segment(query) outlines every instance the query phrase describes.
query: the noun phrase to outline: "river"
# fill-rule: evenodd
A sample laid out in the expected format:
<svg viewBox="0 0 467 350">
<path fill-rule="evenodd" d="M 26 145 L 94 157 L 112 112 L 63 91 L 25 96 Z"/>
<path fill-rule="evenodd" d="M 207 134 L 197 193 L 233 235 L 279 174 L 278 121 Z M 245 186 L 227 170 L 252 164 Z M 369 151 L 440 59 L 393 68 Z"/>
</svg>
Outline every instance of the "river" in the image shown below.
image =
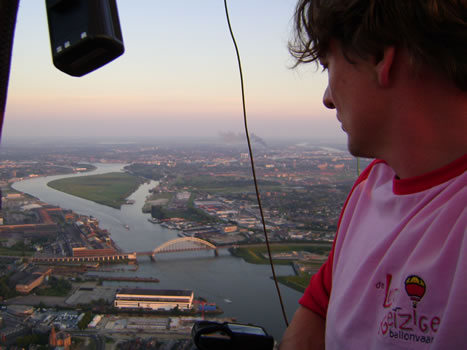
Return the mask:
<svg viewBox="0 0 467 350">
<path fill-rule="evenodd" d="M 152 284 L 144 283 L 117 283 L 122 286 L 171 289 L 186 289 L 193 290 L 196 297 L 202 297 L 219 305 L 224 311 L 224 317 L 234 317 L 239 322 L 256 324 L 262 326 L 279 341 L 286 326 L 285 325 L 274 284 L 271 278 L 270 266 L 249 264 L 242 259 L 231 256 L 227 251 L 221 249 L 219 257 L 214 257 L 212 252 L 183 253 L 175 255 L 167 254 L 158 259 L 155 263 L 146 258 L 139 259 L 139 268 L 136 272 L 130 271 L 115 274 L 158 278 L 161 282 Z M 171 239 L 177 238 L 177 231 L 167 229 L 149 222 L 150 215 L 142 213 L 141 209 L 149 190 L 158 184 L 154 181 L 142 185 L 128 198 L 136 202 L 132 205 L 123 205 L 120 210 L 108 207 L 55 190 L 47 186 L 47 183 L 55 179 L 79 176 L 84 174 L 69 174 L 30 179 L 18 182 L 13 185 L 13 189 L 30 194 L 49 204 L 56 205 L 83 215 L 92 215 L 98 219 L 101 227 L 109 231 L 114 242 L 125 252 L 148 251 Z M 289 321 L 297 307 L 301 293 L 282 285 L 281 291 Z M 94 164 L 97 169 L 85 175 L 93 175 L 123 170 L 124 164 Z M 289 275 L 293 273 L 292 268 L 288 266 L 276 266 L 276 274 L 281 275 Z"/>
</svg>

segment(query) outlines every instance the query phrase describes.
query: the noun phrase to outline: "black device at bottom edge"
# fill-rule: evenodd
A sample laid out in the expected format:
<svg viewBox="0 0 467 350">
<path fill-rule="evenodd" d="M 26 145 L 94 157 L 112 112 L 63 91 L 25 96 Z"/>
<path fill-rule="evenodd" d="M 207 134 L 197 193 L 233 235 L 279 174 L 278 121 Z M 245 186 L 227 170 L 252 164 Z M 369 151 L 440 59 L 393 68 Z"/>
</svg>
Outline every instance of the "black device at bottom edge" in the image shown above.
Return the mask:
<svg viewBox="0 0 467 350">
<path fill-rule="evenodd" d="M 192 336 L 195 346 L 200 350 L 254 350 L 272 350 L 274 345 L 274 338 L 268 334 L 264 328 L 249 324 L 232 323 L 228 322 L 220 323 L 208 321 L 197 321 L 192 328 Z"/>
</svg>

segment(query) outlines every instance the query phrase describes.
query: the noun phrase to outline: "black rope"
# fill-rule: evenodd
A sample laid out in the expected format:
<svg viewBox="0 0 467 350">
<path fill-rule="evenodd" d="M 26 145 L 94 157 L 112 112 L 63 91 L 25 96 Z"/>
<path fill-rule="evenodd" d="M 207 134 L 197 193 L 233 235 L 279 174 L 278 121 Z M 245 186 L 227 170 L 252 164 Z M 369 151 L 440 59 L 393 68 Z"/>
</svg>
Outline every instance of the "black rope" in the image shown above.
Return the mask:
<svg viewBox="0 0 467 350">
<path fill-rule="evenodd" d="M 0 113 L 0 137 L 2 130 L 7 98 L 8 86 L 12 54 L 14 33 L 18 8 L 19 4 L 19 0 L 0 0 L 0 33 L 1 37 L 0 46 L 0 106 L 1 109 Z"/>
<path fill-rule="evenodd" d="M 260 212 L 265 240 L 268 253 L 269 262 L 272 270 L 273 278 L 279 299 L 282 312 L 285 323 L 288 328 L 288 321 L 286 313 L 278 282 L 275 271 L 270 248 L 269 240 L 267 232 L 266 227 L 258 185 L 257 180 L 253 155 L 249 133 L 247 120 L 243 77 L 242 68 L 238 47 L 231 26 L 227 5 L 227 0 L 224 0 L 224 5 L 229 29 L 233 43 L 235 47 L 239 69 L 241 84 L 242 104 L 243 108 L 244 124 L 247 141 L 250 157 L 251 166 L 255 189 L 259 208 Z"/>
</svg>

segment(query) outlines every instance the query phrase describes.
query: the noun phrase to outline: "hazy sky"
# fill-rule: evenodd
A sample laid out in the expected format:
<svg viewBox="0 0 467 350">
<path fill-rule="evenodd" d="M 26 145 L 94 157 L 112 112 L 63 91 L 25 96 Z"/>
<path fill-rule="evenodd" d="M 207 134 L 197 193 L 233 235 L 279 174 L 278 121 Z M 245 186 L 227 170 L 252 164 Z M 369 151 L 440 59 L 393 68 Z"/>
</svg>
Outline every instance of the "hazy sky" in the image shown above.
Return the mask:
<svg viewBox="0 0 467 350">
<path fill-rule="evenodd" d="M 98 70 L 80 78 L 68 76 L 55 68 L 52 62 L 44 0 L 21 0 L 17 24 L 3 139 L 24 136 L 38 138 L 61 137 L 78 139 L 82 136 L 106 139 L 149 137 L 156 139 L 194 136 L 215 137 L 223 132 L 243 132 L 243 122 L 239 76 L 235 53 L 226 22 L 223 0 L 209 0 L 197 1 L 121 0 L 117 1 L 125 48 L 125 54 Z M 246 87 L 246 100 L 250 132 L 266 139 L 295 137 L 304 139 L 329 138 L 346 139 L 332 111 L 327 111 L 322 104 L 322 93 L 326 85 L 326 76 L 313 65 L 291 70 L 292 61 L 286 47 L 291 31 L 291 20 L 296 0 L 228 0 L 231 21 L 240 51 Z"/>
</svg>

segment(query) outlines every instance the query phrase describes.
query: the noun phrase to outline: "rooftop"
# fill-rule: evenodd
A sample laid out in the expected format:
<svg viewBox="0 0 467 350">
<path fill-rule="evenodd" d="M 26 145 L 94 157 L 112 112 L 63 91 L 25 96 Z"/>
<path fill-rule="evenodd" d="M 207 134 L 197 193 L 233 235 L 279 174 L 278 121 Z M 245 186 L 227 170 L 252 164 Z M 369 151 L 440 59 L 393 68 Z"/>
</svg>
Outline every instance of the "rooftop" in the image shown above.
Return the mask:
<svg viewBox="0 0 467 350">
<path fill-rule="evenodd" d="M 119 290 L 117 290 L 117 295 L 129 294 L 134 295 L 140 295 L 163 296 L 167 295 L 174 296 L 179 296 L 183 297 L 184 296 L 189 297 L 192 295 L 193 291 L 189 290 L 177 290 L 155 289 L 149 289 L 129 288 L 123 288 Z"/>
</svg>

